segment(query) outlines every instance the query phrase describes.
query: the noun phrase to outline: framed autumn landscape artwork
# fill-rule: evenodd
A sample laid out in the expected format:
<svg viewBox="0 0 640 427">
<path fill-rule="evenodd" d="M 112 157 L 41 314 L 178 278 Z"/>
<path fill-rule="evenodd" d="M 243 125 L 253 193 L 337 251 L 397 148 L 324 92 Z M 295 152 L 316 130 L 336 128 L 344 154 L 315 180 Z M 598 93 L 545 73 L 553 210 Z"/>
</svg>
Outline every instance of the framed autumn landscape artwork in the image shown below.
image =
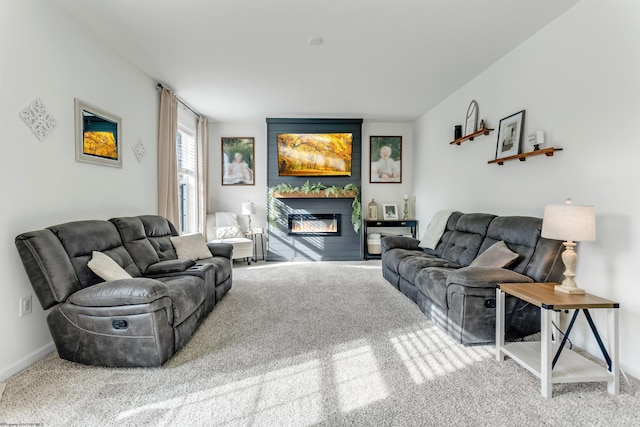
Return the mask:
<svg viewBox="0 0 640 427">
<path fill-rule="evenodd" d="M 300 177 L 311 176 L 351 176 L 352 166 L 353 133 L 311 133 L 307 134 L 297 133 L 277 134 L 278 176 L 296 176 Z"/>
<path fill-rule="evenodd" d="M 122 167 L 121 148 L 121 118 L 98 108 L 90 105 L 78 99 L 75 99 L 76 150 L 76 160 L 79 161 L 115 167 Z"/>
</svg>

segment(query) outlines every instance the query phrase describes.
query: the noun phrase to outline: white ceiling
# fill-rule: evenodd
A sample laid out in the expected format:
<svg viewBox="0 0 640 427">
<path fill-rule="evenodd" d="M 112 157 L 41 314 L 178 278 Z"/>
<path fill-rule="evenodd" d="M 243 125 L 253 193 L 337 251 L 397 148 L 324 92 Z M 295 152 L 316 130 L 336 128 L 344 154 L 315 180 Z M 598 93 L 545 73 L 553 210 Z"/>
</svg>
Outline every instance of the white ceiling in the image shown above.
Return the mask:
<svg viewBox="0 0 640 427">
<path fill-rule="evenodd" d="M 266 117 L 360 117 L 373 120 L 408 121 L 416 119 L 575 4 L 579 0 L 56 0 L 69 14 L 88 24 L 88 28 L 155 79 L 174 89 L 182 99 L 203 114 L 218 122 L 262 119 Z M 321 46 L 309 45 L 307 39 L 319 35 L 325 40 Z"/>
</svg>

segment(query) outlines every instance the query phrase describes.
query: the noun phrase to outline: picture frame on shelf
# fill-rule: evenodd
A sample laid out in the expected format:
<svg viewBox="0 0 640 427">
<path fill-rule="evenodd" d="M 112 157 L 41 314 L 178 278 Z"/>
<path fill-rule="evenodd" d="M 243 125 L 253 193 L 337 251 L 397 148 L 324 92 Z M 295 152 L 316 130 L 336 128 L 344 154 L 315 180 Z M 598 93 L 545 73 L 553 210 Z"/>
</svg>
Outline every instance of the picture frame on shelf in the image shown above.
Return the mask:
<svg viewBox="0 0 640 427">
<path fill-rule="evenodd" d="M 386 220 L 398 220 L 398 214 L 397 205 L 395 204 L 383 204 L 383 219 Z"/>
<path fill-rule="evenodd" d="M 496 159 L 503 158 L 519 154 L 523 135 L 524 125 L 525 109 L 500 120 L 497 142 L 496 153 Z"/>
<path fill-rule="evenodd" d="M 77 161 L 122 168 L 121 136 L 122 124 L 121 118 L 76 98 L 74 104 L 75 108 L 76 160 Z"/>
<path fill-rule="evenodd" d="M 466 136 L 474 133 L 478 130 L 477 126 L 478 114 L 478 105 L 476 101 L 472 100 L 467 110 L 465 121 L 465 125 L 464 136 Z"/>
<path fill-rule="evenodd" d="M 402 183 L 402 136 L 370 136 L 370 183 L 394 183 L 392 184 Z"/>
<path fill-rule="evenodd" d="M 222 185 L 255 185 L 255 163 L 254 159 L 255 149 L 255 137 L 221 137 L 222 179 Z"/>
</svg>

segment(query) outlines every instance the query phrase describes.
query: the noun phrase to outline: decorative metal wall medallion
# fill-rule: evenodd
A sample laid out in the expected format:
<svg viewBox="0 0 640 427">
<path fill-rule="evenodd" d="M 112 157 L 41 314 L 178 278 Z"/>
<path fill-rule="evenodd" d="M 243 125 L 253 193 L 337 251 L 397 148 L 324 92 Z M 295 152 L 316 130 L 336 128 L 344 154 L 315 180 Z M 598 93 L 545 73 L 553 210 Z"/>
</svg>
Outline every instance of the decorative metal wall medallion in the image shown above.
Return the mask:
<svg viewBox="0 0 640 427">
<path fill-rule="evenodd" d="M 36 98 L 29 106 L 22 110 L 19 114 L 26 125 L 30 127 L 35 136 L 41 141 L 58 125 L 52 115 L 48 112 L 40 99 Z"/>
<path fill-rule="evenodd" d="M 137 142 L 132 148 L 133 151 L 139 163 L 140 162 L 141 162 L 143 158 L 146 153 L 146 149 L 140 138 L 139 138 Z"/>
</svg>

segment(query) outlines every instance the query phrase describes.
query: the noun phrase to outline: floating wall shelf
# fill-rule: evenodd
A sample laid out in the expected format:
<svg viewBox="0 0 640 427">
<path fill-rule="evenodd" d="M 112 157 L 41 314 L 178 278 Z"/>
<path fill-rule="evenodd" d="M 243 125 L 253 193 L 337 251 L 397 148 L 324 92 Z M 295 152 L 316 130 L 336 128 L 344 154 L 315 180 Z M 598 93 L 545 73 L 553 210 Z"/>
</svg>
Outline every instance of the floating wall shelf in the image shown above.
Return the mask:
<svg viewBox="0 0 640 427">
<path fill-rule="evenodd" d="M 488 161 L 488 164 L 494 164 L 503 165 L 505 161 L 508 161 L 517 159 L 521 161 L 526 161 L 527 157 L 539 155 L 553 156 L 555 151 L 559 151 L 564 150 L 561 148 L 548 147 L 548 148 L 542 149 L 520 154 L 497 159 Z"/>
<path fill-rule="evenodd" d="M 485 128 L 484 128 L 468 135 L 462 137 L 450 142 L 450 145 L 459 145 L 463 142 L 468 140 L 473 141 L 475 137 L 483 135 L 489 135 L 489 133 L 495 129 Z"/>
</svg>

